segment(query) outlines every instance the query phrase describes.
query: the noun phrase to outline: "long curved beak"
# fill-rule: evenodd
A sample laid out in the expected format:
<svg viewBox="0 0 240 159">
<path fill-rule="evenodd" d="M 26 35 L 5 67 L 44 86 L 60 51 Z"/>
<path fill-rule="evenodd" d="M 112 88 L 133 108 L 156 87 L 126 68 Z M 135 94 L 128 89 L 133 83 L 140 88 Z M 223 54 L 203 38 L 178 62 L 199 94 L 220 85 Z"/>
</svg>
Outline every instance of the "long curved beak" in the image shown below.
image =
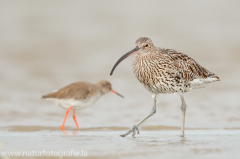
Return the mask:
<svg viewBox="0 0 240 159">
<path fill-rule="evenodd" d="M 125 97 L 113 90 L 110 90 L 111 92 L 118 95 L 123 98 Z"/>
<path fill-rule="evenodd" d="M 138 53 L 140 48 L 137 46 L 132 50 L 130 51 L 125 54 L 116 62 L 111 71 L 110 76 L 112 75 L 115 69 L 119 63 L 129 56 L 130 56 L 134 54 Z"/>
</svg>

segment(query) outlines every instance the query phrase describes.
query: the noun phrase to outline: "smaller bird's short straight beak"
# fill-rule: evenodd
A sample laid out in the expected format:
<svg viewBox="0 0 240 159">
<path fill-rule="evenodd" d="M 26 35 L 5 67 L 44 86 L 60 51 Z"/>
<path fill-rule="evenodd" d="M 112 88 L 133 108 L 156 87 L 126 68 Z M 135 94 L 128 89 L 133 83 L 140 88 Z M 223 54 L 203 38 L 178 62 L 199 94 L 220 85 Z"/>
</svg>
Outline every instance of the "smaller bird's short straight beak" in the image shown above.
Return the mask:
<svg viewBox="0 0 240 159">
<path fill-rule="evenodd" d="M 113 90 L 111 90 L 111 92 L 118 95 L 123 98 L 125 97 Z"/>
<path fill-rule="evenodd" d="M 121 57 L 115 64 L 112 69 L 110 73 L 110 75 L 112 75 L 115 69 L 119 63 L 129 56 L 133 55 L 134 54 L 138 53 L 140 48 L 139 48 L 137 45 L 134 49 L 128 52 Z"/>
</svg>

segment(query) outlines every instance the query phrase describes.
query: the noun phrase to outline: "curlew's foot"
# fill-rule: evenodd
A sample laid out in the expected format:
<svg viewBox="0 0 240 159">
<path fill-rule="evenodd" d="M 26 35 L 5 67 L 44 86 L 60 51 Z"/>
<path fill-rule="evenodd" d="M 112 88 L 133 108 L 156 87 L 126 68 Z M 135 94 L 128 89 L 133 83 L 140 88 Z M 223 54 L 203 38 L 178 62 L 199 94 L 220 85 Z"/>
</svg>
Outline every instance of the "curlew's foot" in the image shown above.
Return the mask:
<svg viewBox="0 0 240 159">
<path fill-rule="evenodd" d="M 182 134 L 181 133 L 180 137 L 184 137 L 186 135 Z"/>
<path fill-rule="evenodd" d="M 132 133 L 132 137 L 134 137 L 136 133 L 136 131 L 139 135 L 139 130 L 137 125 L 133 125 L 131 129 L 124 134 L 120 135 L 120 137 L 125 137 L 131 133 Z"/>
<path fill-rule="evenodd" d="M 60 129 L 63 130 L 64 130 L 64 126 L 60 126 Z"/>
</svg>

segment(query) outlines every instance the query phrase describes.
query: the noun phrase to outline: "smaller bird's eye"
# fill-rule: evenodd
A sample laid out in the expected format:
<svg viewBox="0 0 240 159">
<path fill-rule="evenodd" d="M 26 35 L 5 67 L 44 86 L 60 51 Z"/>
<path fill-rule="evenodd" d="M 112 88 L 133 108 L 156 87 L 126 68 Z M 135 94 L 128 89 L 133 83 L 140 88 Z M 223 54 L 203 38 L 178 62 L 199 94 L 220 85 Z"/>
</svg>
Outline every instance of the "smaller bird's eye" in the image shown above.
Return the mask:
<svg viewBox="0 0 240 159">
<path fill-rule="evenodd" d="M 148 47 L 148 44 L 145 44 L 145 47 Z"/>
</svg>

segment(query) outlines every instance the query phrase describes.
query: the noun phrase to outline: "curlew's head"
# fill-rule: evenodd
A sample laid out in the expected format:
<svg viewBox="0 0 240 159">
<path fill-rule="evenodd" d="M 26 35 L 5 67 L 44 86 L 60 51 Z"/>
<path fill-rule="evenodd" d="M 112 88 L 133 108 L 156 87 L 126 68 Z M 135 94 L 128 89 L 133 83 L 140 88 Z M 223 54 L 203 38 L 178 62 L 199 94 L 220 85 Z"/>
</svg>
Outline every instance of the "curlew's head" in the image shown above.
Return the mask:
<svg viewBox="0 0 240 159">
<path fill-rule="evenodd" d="M 154 46 L 151 39 L 146 37 L 142 37 L 138 39 L 135 44 L 136 44 L 136 47 L 132 50 L 123 55 L 115 64 L 112 69 L 110 75 L 112 75 L 115 69 L 119 63 L 129 56 L 134 55 L 132 54 L 142 53 L 146 53 L 152 49 L 154 48 Z"/>
<path fill-rule="evenodd" d="M 100 90 L 102 94 L 107 94 L 105 93 L 111 92 L 118 95 L 123 98 L 123 96 L 112 89 L 111 83 L 105 80 L 102 80 L 100 81 L 95 84 Z"/>
<path fill-rule="evenodd" d="M 143 53 L 149 51 L 153 48 L 154 48 L 154 47 L 153 43 L 151 39 L 146 37 L 142 37 L 138 39 L 135 44 L 137 45 L 135 46 L 139 48 L 139 52 Z"/>
</svg>

